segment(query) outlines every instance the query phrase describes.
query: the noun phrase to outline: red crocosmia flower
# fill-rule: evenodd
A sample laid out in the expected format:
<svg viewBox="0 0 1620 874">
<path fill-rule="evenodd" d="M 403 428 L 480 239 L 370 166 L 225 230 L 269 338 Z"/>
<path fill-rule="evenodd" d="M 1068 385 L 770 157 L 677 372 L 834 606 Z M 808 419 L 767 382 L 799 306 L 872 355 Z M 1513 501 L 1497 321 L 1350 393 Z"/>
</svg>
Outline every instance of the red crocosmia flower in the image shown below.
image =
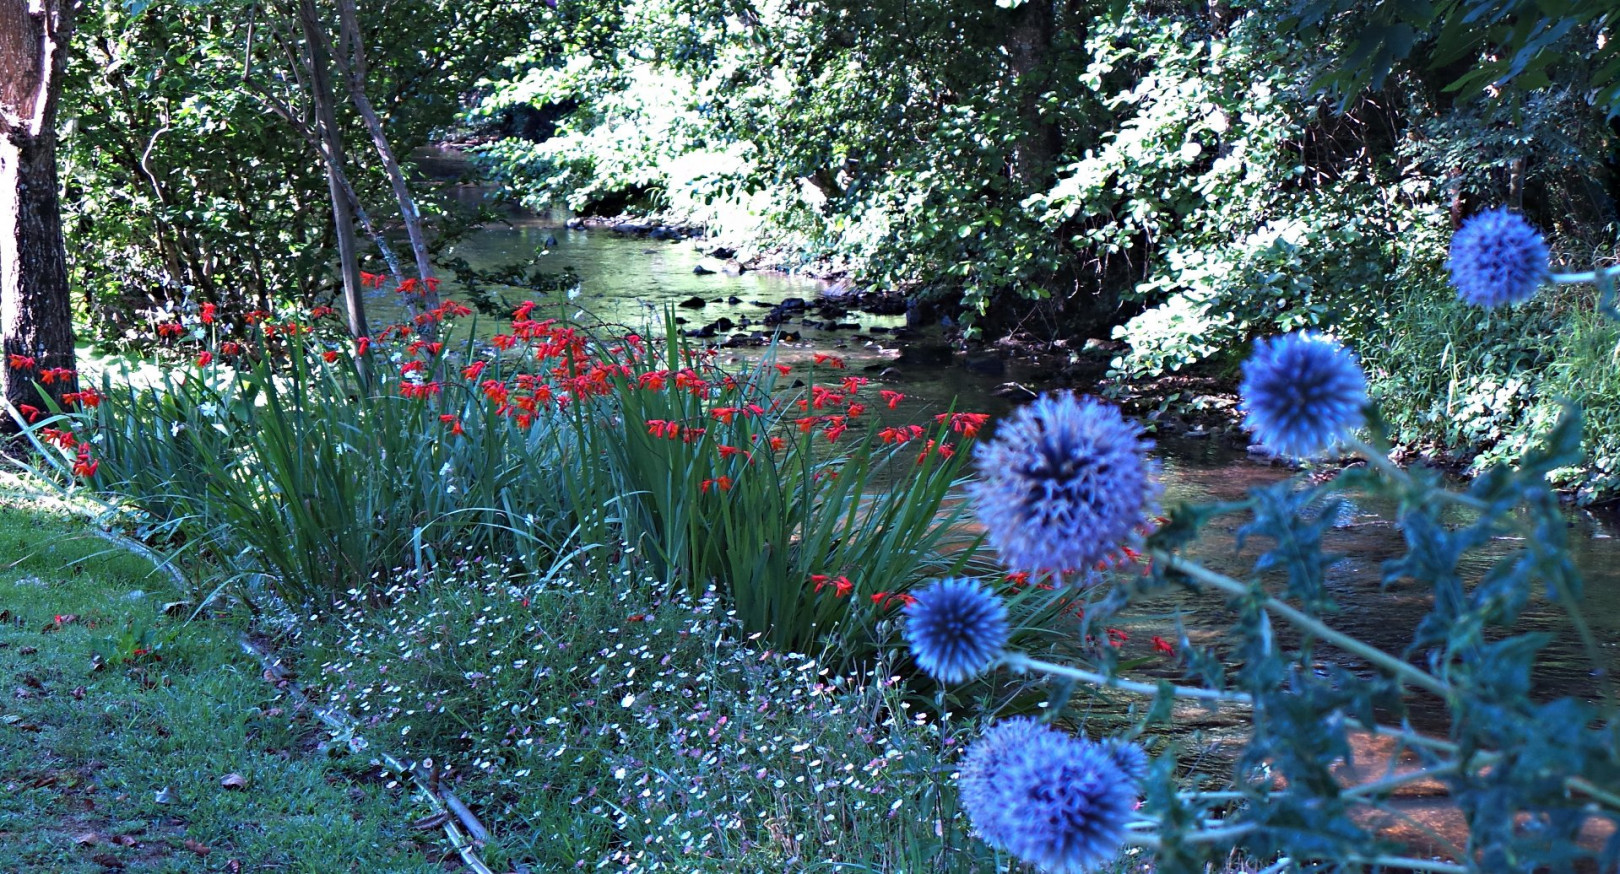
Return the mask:
<svg viewBox="0 0 1620 874">
<path fill-rule="evenodd" d="M 480 389 L 489 400 L 498 405 L 505 405 L 509 397 L 509 390 L 506 385 L 497 380 L 487 379 L 480 384 Z"/>
<path fill-rule="evenodd" d="M 379 282 L 383 279 L 382 275 L 361 271 L 360 276 L 363 286 L 368 287 L 376 287 Z"/>
<path fill-rule="evenodd" d="M 428 369 L 425 362 L 420 360 L 413 360 L 404 363 L 401 367 L 401 375 L 407 375 L 424 372 Z"/>
<path fill-rule="evenodd" d="M 850 418 L 857 418 L 865 413 L 867 408 L 864 404 L 852 403 L 846 409 L 845 413 Z"/>
<path fill-rule="evenodd" d="M 828 425 L 825 430 L 827 437 L 830 442 L 836 442 L 848 429 L 848 425 L 844 422 L 843 417 L 830 417 Z"/>
<path fill-rule="evenodd" d="M 970 438 L 976 437 L 979 431 L 989 418 L 989 414 L 975 413 L 952 413 L 935 415 L 935 421 L 941 423 L 949 422 L 950 428 L 954 431 Z"/>
<path fill-rule="evenodd" d="M 18 411 L 23 414 L 30 423 L 37 421 L 42 412 L 39 408 L 26 404 L 17 404 Z"/>
<path fill-rule="evenodd" d="M 811 578 L 816 584 L 814 591 L 819 592 L 824 587 L 830 584 L 833 588 L 835 597 L 842 597 L 850 595 L 853 591 L 853 584 L 845 575 L 830 579 L 825 575 L 816 575 Z"/>
<path fill-rule="evenodd" d="M 451 433 L 454 435 L 464 435 L 465 433 L 461 420 L 455 414 L 441 414 L 439 418 L 441 422 L 451 426 Z"/>
<path fill-rule="evenodd" d="M 732 487 L 733 483 L 732 479 L 727 476 L 720 476 L 713 479 L 705 479 L 700 484 L 700 492 L 708 492 L 712 486 L 718 491 L 727 491 Z"/>
<path fill-rule="evenodd" d="M 176 336 L 181 336 L 184 332 L 184 327 L 178 322 L 169 322 L 156 325 L 156 331 L 159 337 Z"/>
<path fill-rule="evenodd" d="M 316 319 L 334 315 L 334 311 L 332 307 L 322 305 L 312 309 L 310 315 L 310 319 Z"/>
<path fill-rule="evenodd" d="M 244 321 L 248 324 L 254 324 L 270 317 L 271 313 L 267 311 L 255 309 L 244 314 Z"/>
<path fill-rule="evenodd" d="M 1005 576 L 1006 581 L 1012 584 L 1015 589 L 1028 584 L 1030 580 L 1030 573 L 1025 571 L 1007 573 Z"/>
<path fill-rule="evenodd" d="M 464 378 L 470 380 L 474 380 L 478 378 L 489 363 L 483 360 L 479 360 L 466 365 L 461 372 Z"/>
<path fill-rule="evenodd" d="M 435 310 L 435 312 L 441 312 L 441 317 L 465 317 L 472 314 L 472 309 L 456 301 L 447 301 Z"/>
<path fill-rule="evenodd" d="M 727 459 L 741 455 L 750 460 L 752 455 L 745 450 L 735 447 L 727 445 L 719 445 L 717 448 L 722 459 Z"/>
<path fill-rule="evenodd" d="M 897 603 L 907 607 L 916 602 L 916 598 L 910 594 L 904 593 L 879 592 L 871 596 L 873 603 L 886 608 L 891 608 Z"/>
<path fill-rule="evenodd" d="M 360 337 L 356 339 L 356 356 L 364 356 L 367 352 L 371 344 L 370 338 L 366 337 Z"/>
<path fill-rule="evenodd" d="M 1116 648 L 1120 647 L 1129 640 L 1129 635 L 1121 629 L 1111 627 L 1106 629 L 1109 644 Z"/>
<path fill-rule="evenodd" d="M 844 360 L 834 355 L 819 353 L 815 353 L 813 357 L 816 364 L 825 364 L 835 369 L 843 369 L 845 365 Z"/>
<path fill-rule="evenodd" d="M 64 449 L 71 449 L 79 444 L 71 432 L 55 428 L 45 427 L 40 432 L 45 440 Z"/>
<path fill-rule="evenodd" d="M 396 293 L 403 294 L 413 294 L 420 293 L 421 289 L 421 283 L 416 277 L 407 277 L 401 281 L 395 289 Z"/>
<path fill-rule="evenodd" d="M 425 400 L 440 393 L 442 387 L 440 383 L 435 381 L 420 384 L 404 383 L 400 384 L 400 394 L 405 398 Z"/>
<path fill-rule="evenodd" d="M 99 466 L 99 461 L 91 458 L 87 449 L 81 447 L 77 455 L 77 459 L 72 468 L 73 475 L 88 479 L 95 475 Z"/>
<path fill-rule="evenodd" d="M 441 280 L 436 277 L 430 277 L 424 280 L 427 289 L 429 293 L 437 294 L 441 284 Z"/>
<path fill-rule="evenodd" d="M 780 364 L 776 364 L 775 367 L 781 375 L 786 375 L 790 373 L 792 369 L 791 365 Z"/>
<path fill-rule="evenodd" d="M 213 353 L 205 350 L 198 355 L 196 359 L 196 365 L 200 368 L 209 366 L 213 360 Z"/>
<path fill-rule="evenodd" d="M 850 394 L 857 394 L 869 381 L 866 377 L 849 376 L 842 379 L 842 388 L 845 393 Z"/>
<path fill-rule="evenodd" d="M 37 359 L 33 357 L 19 354 L 10 354 L 8 357 L 8 362 L 11 369 L 16 370 L 26 370 L 35 368 L 37 365 Z"/>
<path fill-rule="evenodd" d="M 334 363 L 340 358 L 340 353 L 336 350 L 327 350 L 321 353 L 323 360 L 328 363 Z"/>
<path fill-rule="evenodd" d="M 780 451 L 785 447 L 786 443 L 785 439 L 779 436 L 772 436 L 769 441 L 771 447 L 773 451 Z"/>
<path fill-rule="evenodd" d="M 63 398 L 66 402 L 71 396 L 83 409 L 94 409 L 102 403 L 104 397 L 92 388 L 85 388 L 77 393 L 64 394 Z"/>
<path fill-rule="evenodd" d="M 512 318 L 514 322 L 527 320 L 532 312 L 537 306 L 536 302 L 530 300 L 526 300 L 517 307 L 513 314 Z"/>
<path fill-rule="evenodd" d="M 1156 651 L 1168 655 L 1175 655 L 1176 650 L 1174 645 L 1162 637 L 1156 635 L 1151 638 L 1152 647 Z"/>
<path fill-rule="evenodd" d="M 518 342 L 518 338 L 512 335 L 498 334 L 491 337 L 491 342 L 496 348 L 504 351 L 509 350 L 516 346 Z"/>
<path fill-rule="evenodd" d="M 204 303 L 201 307 L 199 315 L 200 321 L 204 324 L 211 324 L 215 321 L 217 310 L 217 306 L 212 303 Z"/>
<path fill-rule="evenodd" d="M 716 420 L 726 424 L 731 424 L 740 409 L 736 407 L 715 407 L 710 410 L 710 415 Z"/>
<path fill-rule="evenodd" d="M 242 345 L 235 341 L 226 341 L 220 345 L 219 350 L 221 355 L 235 356 L 240 355 L 242 351 Z"/>
<path fill-rule="evenodd" d="M 651 371 L 641 374 L 638 380 L 638 384 L 641 388 L 656 391 L 660 391 L 665 387 L 666 381 L 669 371 L 665 370 Z"/>
</svg>

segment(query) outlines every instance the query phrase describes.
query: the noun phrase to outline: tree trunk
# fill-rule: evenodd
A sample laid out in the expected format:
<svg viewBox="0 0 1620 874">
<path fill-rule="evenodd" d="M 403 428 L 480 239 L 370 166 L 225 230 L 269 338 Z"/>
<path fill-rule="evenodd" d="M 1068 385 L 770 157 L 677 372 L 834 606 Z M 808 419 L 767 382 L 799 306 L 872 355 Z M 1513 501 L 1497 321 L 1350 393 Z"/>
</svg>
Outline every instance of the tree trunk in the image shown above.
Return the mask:
<svg viewBox="0 0 1620 874">
<path fill-rule="evenodd" d="M 59 0 L 0 0 L 0 352 L 0 377 L 7 403 L 44 408 L 37 383 L 46 369 L 76 371 L 70 289 L 62 232 L 55 159 L 55 112 L 65 60 L 65 49 L 79 3 Z M 78 389 L 75 377 L 53 379 L 45 390 L 55 398 Z M 15 428 L 7 415 L 0 428 Z"/>
<path fill-rule="evenodd" d="M 331 61 L 326 49 L 324 28 L 313 0 L 299 0 L 299 20 L 306 47 L 306 58 L 310 75 L 310 95 L 324 152 L 330 197 L 339 252 L 339 257 L 349 329 L 356 338 L 369 336 L 365 313 L 354 220 L 341 172 L 344 160 L 341 133 L 338 128 L 330 79 Z"/>
<path fill-rule="evenodd" d="M 366 126 L 391 184 L 411 246 L 420 284 L 418 298 L 423 308 L 432 309 L 438 306 L 438 296 L 427 246 L 418 210 L 408 184 L 387 138 L 381 121 L 365 90 L 367 67 L 362 36 L 354 0 L 338 0 L 342 43 L 346 44 L 350 60 L 344 65 L 339 52 L 340 66 L 344 67 L 352 101 Z M 436 329 L 431 321 L 421 321 L 417 326 L 420 333 L 431 338 Z"/>
<path fill-rule="evenodd" d="M 1052 0 L 1026 0 L 1010 13 L 1006 46 L 1010 72 L 1016 77 L 1014 90 L 1018 104 L 1022 132 L 1010 161 L 1012 174 L 1021 184 L 1022 194 L 1043 190 L 1050 185 L 1063 147 L 1061 131 L 1042 109 L 1043 96 L 1050 88 L 1050 63 L 1056 23 Z"/>
</svg>

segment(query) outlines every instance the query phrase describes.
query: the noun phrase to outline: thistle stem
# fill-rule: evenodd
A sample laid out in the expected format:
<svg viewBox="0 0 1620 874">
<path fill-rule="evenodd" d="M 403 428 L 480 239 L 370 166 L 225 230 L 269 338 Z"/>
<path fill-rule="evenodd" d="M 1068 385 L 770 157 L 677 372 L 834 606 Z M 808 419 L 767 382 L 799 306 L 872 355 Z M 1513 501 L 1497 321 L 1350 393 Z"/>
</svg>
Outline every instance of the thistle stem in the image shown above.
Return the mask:
<svg viewBox="0 0 1620 874">
<path fill-rule="evenodd" d="M 1467 866 L 1449 862 L 1409 857 L 1389 856 L 1366 856 L 1352 855 L 1346 861 L 1358 864 L 1398 868 L 1419 871 L 1441 872 L 1441 874 L 1470 874 L 1474 869 Z"/>
<path fill-rule="evenodd" d="M 1417 487 L 1410 474 L 1396 464 L 1382 451 L 1371 444 L 1356 438 L 1350 438 L 1345 441 L 1345 445 L 1354 450 L 1387 477 L 1409 490 L 1413 490 Z M 1441 499 L 1482 512 L 1490 508 L 1487 503 L 1473 496 L 1440 489 L 1429 493 Z"/>
<path fill-rule="evenodd" d="M 1590 283 L 1596 283 L 1600 275 L 1611 279 L 1620 277 L 1620 264 L 1611 267 L 1582 272 L 1570 273 L 1552 273 L 1546 279 L 1555 284 L 1564 285 Z"/>
<path fill-rule="evenodd" d="M 1192 844 L 1217 843 L 1241 837 L 1256 830 L 1257 825 L 1245 823 L 1237 825 L 1212 828 L 1189 832 L 1181 836 L 1181 843 Z M 1133 832 L 1126 835 L 1124 844 L 1156 849 L 1163 845 L 1159 835 Z"/>
<path fill-rule="evenodd" d="M 1287 620 L 1303 631 L 1388 671 L 1398 677 L 1441 698 L 1448 698 L 1453 690 L 1447 683 L 1400 659 L 1334 629 L 1289 605 L 1234 579 L 1177 556 L 1155 551 L 1154 561 L 1163 563 L 1167 568 L 1184 574 L 1201 583 L 1236 596 L 1258 596 L 1262 605 L 1271 612 Z"/>
<path fill-rule="evenodd" d="M 1002 656 L 1002 664 L 1020 673 L 1031 670 L 1088 682 L 1100 687 L 1117 689 L 1154 697 L 1167 687 L 1176 697 L 1250 705 L 1254 701 L 1248 694 L 1173 685 L 1164 686 L 1122 679 L 1075 667 L 1033 659 L 1021 653 L 1009 653 Z"/>
</svg>

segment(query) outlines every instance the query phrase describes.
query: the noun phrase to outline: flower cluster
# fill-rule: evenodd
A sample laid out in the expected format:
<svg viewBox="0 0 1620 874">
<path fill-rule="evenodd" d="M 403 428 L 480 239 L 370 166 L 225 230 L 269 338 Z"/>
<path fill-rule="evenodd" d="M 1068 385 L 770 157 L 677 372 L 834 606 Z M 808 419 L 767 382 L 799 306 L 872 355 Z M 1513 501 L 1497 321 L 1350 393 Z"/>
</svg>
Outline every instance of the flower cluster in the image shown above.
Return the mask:
<svg viewBox="0 0 1620 874">
<path fill-rule="evenodd" d="M 971 747 L 963 762 L 958 780 L 961 802 L 984 841 L 1050 872 L 1088 871 L 1114 859 L 1125 837 L 1127 822 L 1137 800 L 1136 782 L 1145 770 L 1145 756 L 1138 746 L 1114 741 L 1099 743 L 1070 736 L 1030 719 L 1019 718 L 1000 722 Z"/>
<path fill-rule="evenodd" d="M 1066 392 L 1043 395 L 999 425 L 994 441 L 977 446 L 974 456 L 981 478 L 970 487 L 989 540 L 1007 566 L 1015 570 L 1080 570 L 1111 559 L 1149 523 L 1158 493 L 1155 464 L 1146 456 L 1151 444 L 1142 439 L 1139 427 L 1127 421 L 1116 408 Z"/>
<path fill-rule="evenodd" d="M 1531 298 L 1548 274 L 1549 250 L 1541 235 L 1520 216 L 1505 209 L 1496 209 L 1474 215 L 1463 223 L 1453 238 L 1448 268 L 1460 299 L 1472 305 L 1487 308 L 1520 303 Z"/>
<path fill-rule="evenodd" d="M 1253 354 L 1244 364 L 1241 392 L 1245 426 L 1252 431 L 1261 445 L 1284 456 L 1315 457 L 1330 450 L 1362 422 L 1362 411 L 1368 400 L 1366 379 L 1352 354 L 1337 342 L 1315 333 L 1303 332 L 1257 341 Z"/>
<path fill-rule="evenodd" d="M 907 619 L 905 634 L 918 665 L 930 675 L 943 682 L 963 682 L 980 674 L 1000 656 L 1009 636 L 1006 607 L 999 598 L 976 580 L 950 577 L 916 593 L 914 602 L 905 608 Z"/>
</svg>

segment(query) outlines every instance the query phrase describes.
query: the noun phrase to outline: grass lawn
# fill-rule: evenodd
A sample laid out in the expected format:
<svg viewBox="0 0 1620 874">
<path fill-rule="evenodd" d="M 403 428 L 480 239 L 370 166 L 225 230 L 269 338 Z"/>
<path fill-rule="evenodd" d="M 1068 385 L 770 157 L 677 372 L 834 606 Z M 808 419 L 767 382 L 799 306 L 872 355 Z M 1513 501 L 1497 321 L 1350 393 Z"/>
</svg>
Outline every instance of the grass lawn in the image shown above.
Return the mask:
<svg viewBox="0 0 1620 874">
<path fill-rule="evenodd" d="M 284 702 L 253 660 L 237 647 L 247 617 L 238 615 L 192 621 L 163 615 L 164 604 L 180 597 L 168 576 L 93 535 L 84 521 L 13 498 L 0 497 L 0 872 L 376 871 L 385 872 L 443 871 L 437 832 L 412 830 L 411 821 L 427 811 L 414 805 L 404 788 L 379 782 L 366 758 L 327 756 L 319 721 Z"/>
</svg>

